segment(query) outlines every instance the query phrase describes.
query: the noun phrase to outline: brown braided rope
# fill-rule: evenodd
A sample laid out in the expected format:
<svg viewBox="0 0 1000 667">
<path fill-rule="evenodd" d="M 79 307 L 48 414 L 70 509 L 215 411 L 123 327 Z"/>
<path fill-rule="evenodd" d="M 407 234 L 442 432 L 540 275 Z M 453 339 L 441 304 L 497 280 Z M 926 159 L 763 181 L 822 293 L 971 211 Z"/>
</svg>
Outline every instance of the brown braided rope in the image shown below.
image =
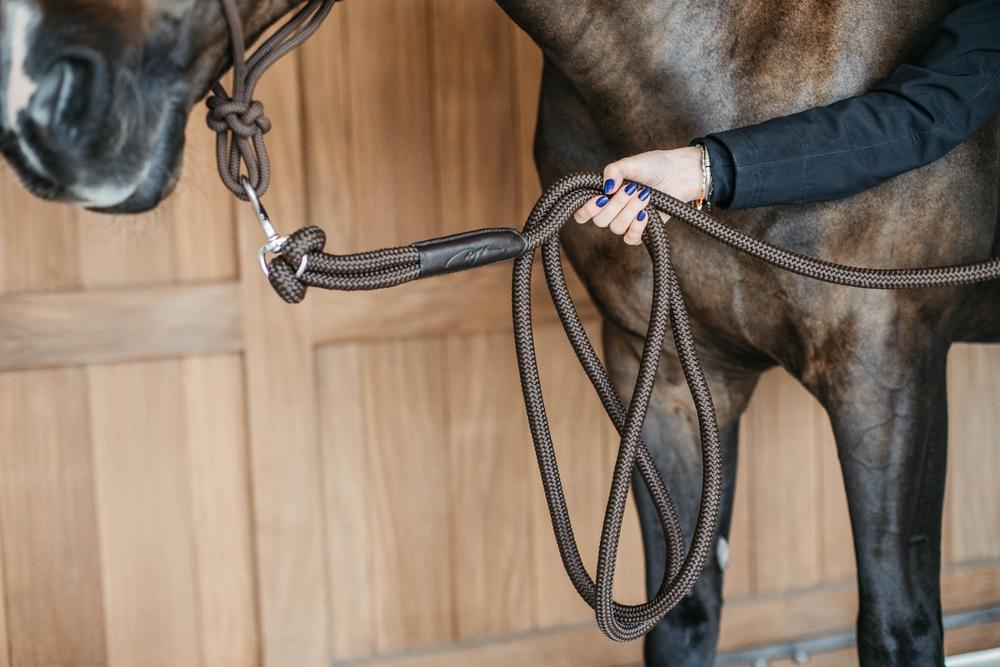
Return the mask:
<svg viewBox="0 0 1000 667">
<path fill-rule="evenodd" d="M 559 234 L 574 212 L 602 189 L 602 176 L 593 172 L 568 175 L 543 192 L 524 226 L 525 251 L 513 261 L 512 305 L 515 346 L 524 401 L 552 526 L 565 570 L 579 594 L 595 611 L 598 626 L 609 638 L 624 642 L 648 633 L 692 589 L 713 551 L 722 497 L 722 457 L 715 411 L 697 352 L 680 285 L 672 265 L 670 243 L 660 211 L 737 250 L 786 271 L 830 283 L 872 289 L 905 289 L 967 284 L 1000 278 L 1000 257 L 964 265 L 907 269 L 870 269 L 832 263 L 789 251 L 749 236 L 662 192 L 653 191 L 648 224 L 642 239 L 653 265 L 652 303 L 647 334 L 630 403 L 624 404 L 598 357 L 576 311 L 561 268 Z M 534 254 L 541 248 L 546 280 L 566 335 L 621 438 L 602 528 L 596 572 L 592 579 L 584 566 L 575 539 L 548 423 L 534 346 L 530 286 Z M 699 421 L 702 458 L 702 492 L 691 545 L 685 553 L 683 534 L 674 504 L 642 436 L 668 326 Z M 415 245 L 342 255 L 324 253 L 325 233 L 313 225 L 293 233 L 268 265 L 270 282 L 280 297 L 291 304 L 301 302 L 309 286 L 346 291 L 381 289 L 421 278 L 421 254 Z M 643 604 L 623 605 L 612 598 L 620 534 L 634 469 L 650 493 L 664 533 L 667 562 L 657 594 Z M 314 31 L 335 0 L 313 0 L 289 22 L 308 25 L 308 32 L 290 47 L 269 50 L 264 69 Z M 263 116 L 244 88 L 240 98 L 247 110 L 230 113 L 217 101 L 211 114 L 220 121 L 234 116 L 248 126 Z M 247 157 L 239 147 L 239 158 L 220 149 L 220 172 L 237 183 L 225 182 L 240 198 L 247 198 L 239 179 L 239 160 Z M 222 0 L 231 26 L 239 22 L 232 0 Z M 256 156 L 265 155 L 256 175 L 266 172 L 266 152 L 259 148 Z M 238 147 L 241 133 L 227 120 Z M 246 161 L 251 181 L 256 184 L 252 161 Z M 243 43 L 234 29 L 234 48 Z"/>
<path fill-rule="evenodd" d="M 660 211 L 729 246 L 776 267 L 825 282 L 871 289 L 905 289 L 967 284 L 1000 278 L 1000 257 L 971 264 L 915 269 L 871 269 L 837 264 L 795 253 L 759 240 L 659 191 L 652 192 L 650 222 L 642 238 L 653 264 L 653 293 L 649 325 L 631 402 L 624 405 L 593 348 L 570 297 L 560 263 L 559 232 L 580 206 L 602 190 L 602 175 L 581 172 L 564 177 L 543 193 L 523 228 L 528 250 L 515 260 L 512 298 L 515 346 L 527 414 L 552 525 L 564 567 L 581 597 L 595 609 L 599 628 L 613 640 L 631 640 L 651 630 L 691 589 L 712 553 L 721 503 L 722 461 L 714 405 L 698 357 L 683 296 L 670 260 L 670 244 Z M 534 254 L 540 248 L 549 289 L 569 341 L 621 437 L 601 535 L 596 576 L 592 579 L 582 562 L 573 532 L 549 428 L 534 350 L 530 282 Z M 687 553 L 674 505 L 641 435 L 668 326 L 698 415 L 703 462 L 702 495 L 692 541 Z M 325 236 L 318 227 L 308 227 L 290 236 L 280 256 L 270 261 L 270 281 L 280 296 L 291 304 L 303 300 L 308 286 L 342 290 L 380 289 L 420 278 L 418 249 L 408 246 L 340 256 L 322 252 Z M 637 468 L 652 497 L 665 535 L 669 563 L 658 591 L 647 603 L 623 606 L 612 597 L 618 546 L 632 473 Z M 305 273 L 294 276 L 304 256 L 308 256 Z"/>
<path fill-rule="evenodd" d="M 209 109 L 207 124 L 217 134 L 216 149 L 219 175 L 226 187 L 239 198 L 247 202 L 248 196 L 241 181 L 242 165 L 246 167 L 246 177 L 258 195 L 263 196 L 269 188 L 271 172 L 264 136 L 272 128 L 261 103 L 253 99 L 253 93 L 261 77 L 274 63 L 310 38 L 328 15 L 337 0 L 310 0 L 257 49 L 249 59 L 245 58 L 245 35 L 236 0 L 221 0 L 222 9 L 229 27 L 233 61 L 233 82 L 231 95 L 218 81 L 213 84 L 212 93 L 205 102 Z"/>
</svg>

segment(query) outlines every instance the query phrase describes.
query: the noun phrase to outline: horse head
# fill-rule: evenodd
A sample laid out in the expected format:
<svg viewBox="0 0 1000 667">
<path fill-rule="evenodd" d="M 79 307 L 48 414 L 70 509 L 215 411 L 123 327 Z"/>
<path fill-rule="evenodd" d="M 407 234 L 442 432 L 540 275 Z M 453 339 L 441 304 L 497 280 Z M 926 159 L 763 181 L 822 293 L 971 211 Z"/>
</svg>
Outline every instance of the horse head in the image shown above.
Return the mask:
<svg viewBox="0 0 1000 667">
<path fill-rule="evenodd" d="M 29 190 L 41 197 L 110 212 L 137 212 L 153 208 L 174 189 L 180 167 L 186 119 L 191 109 L 230 62 L 229 36 L 219 0 L 0 0 L 2 27 L 0 34 L 0 150 Z M 239 0 L 239 7 L 249 38 L 253 38 L 297 3 L 293 0 Z"/>
</svg>

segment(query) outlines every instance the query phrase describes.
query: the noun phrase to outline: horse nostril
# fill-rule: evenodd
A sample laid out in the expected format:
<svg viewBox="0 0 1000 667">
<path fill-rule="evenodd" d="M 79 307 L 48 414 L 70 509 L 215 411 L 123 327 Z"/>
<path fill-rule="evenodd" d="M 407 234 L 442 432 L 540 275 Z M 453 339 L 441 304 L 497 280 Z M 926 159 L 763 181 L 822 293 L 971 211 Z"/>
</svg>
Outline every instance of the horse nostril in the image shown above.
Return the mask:
<svg viewBox="0 0 1000 667">
<path fill-rule="evenodd" d="M 106 66 L 103 58 L 96 52 L 89 49 L 75 48 L 62 54 L 39 83 L 28 108 L 28 116 L 38 130 L 40 137 L 53 150 L 71 149 L 86 140 L 87 133 L 102 117 L 109 101 L 106 83 Z"/>
</svg>

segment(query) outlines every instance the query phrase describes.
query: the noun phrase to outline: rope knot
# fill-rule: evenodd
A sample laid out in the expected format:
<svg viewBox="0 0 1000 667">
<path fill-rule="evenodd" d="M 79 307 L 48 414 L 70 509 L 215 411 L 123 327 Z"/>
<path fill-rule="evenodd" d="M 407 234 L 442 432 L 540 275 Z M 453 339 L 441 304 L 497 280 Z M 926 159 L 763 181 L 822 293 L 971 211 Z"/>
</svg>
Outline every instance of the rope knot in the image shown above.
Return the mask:
<svg viewBox="0 0 1000 667">
<path fill-rule="evenodd" d="M 263 105 L 257 100 L 244 101 L 235 99 L 227 95 L 215 93 L 206 100 L 208 108 L 207 123 L 210 128 L 217 133 L 223 133 L 230 132 L 237 137 L 248 139 L 258 135 L 265 134 L 271 130 L 272 124 L 265 114 Z"/>
<path fill-rule="evenodd" d="M 281 251 L 281 255 L 274 258 L 268 265 L 268 277 L 272 286 L 281 298 L 289 303 L 299 303 L 304 299 L 308 285 L 304 280 L 306 274 L 296 275 L 300 268 L 304 266 L 307 274 L 309 269 L 308 264 L 303 264 L 304 259 L 315 253 L 321 253 L 325 247 L 326 237 L 322 229 L 316 226 L 308 226 L 290 235 Z"/>
<path fill-rule="evenodd" d="M 216 84 L 206 102 L 208 109 L 206 120 L 208 127 L 217 134 L 217 159 L 220 177 L 228 189 L 239 198 L 245 201 L 249 199 L 243 184 L 243 166 L 246 177 L 258 196 L 263 196 L 268 188 L 270 180 L 270 168 L 264 135 L 271 130 L 272 125 L 259 101 L 251 99 L 242 99 L 242 92 L 231 95 L 220 85 Z"/>
<path fill-rule="evenodd" d="M 254 89 L 263 74 L 280 58 L 303 43 L 315 32 L 331 10 L 336 0 L 309 0 L 283 25 L 264 42 L 248 59 L 245 54 L 245 38 L 238 0 L 221 0 L 223 14 L 229 27 L 233 59 L 233 85 L 231 94 L 218 82 L 213 85 L 211 94 L 206 101 L 209 109 L 207 117 L 208 126 L 217 134 L 217 159 L 221 180 L 233 194 L 244 201 L 249 201 L 250 197 L 243 183 L 244 175 L 258 198 L 266 193 L 270 180 L 270 164 L 263 137 L 272 127 L 260 102 L 252 99 Z"/>
</svg>

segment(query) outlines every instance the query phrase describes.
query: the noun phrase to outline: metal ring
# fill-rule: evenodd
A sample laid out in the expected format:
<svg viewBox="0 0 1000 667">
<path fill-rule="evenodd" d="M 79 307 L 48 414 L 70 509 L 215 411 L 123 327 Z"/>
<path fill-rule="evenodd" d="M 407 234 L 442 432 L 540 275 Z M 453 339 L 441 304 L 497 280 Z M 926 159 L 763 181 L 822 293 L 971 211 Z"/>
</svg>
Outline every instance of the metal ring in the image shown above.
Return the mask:
<svg viewBox="0 0 1000 667">
<path fill-rule="evenodd" d="M 308 255 L 303 255 L 298 268 L 296 271 L 295 276 L 297 279 L 301 279 L 307 269 L 308 261 Z"/>
<path fill-rule="evenodd" d="M 264 245 L 259 250 L 259 262 L 262 272 L 267 276 L 269 272 L 266 259 L 268 253 L 280 254 L 288 238 L 279 235 L 270 220 L 266 210 L 263 206 L 255 189 L 249 180 L 245 175 L 241 175 L 240 180 L 266 238 Z"/>
<path fill-rule="evenodd" d="M 253 186 L 245 175 L 241 175 L 241 182 L 260 225 L 268 241 L 271 242 L 279 236 L 271 222 L 269 216 Z"/>
<path fill-rule="evenodd" d="M 257 216 L 266 218 L 267 214 L 262 205 L 255 189 L 249 179 L 246 175 L 241 175 L 240 180 L 250 202 Z"/>
</svg>

